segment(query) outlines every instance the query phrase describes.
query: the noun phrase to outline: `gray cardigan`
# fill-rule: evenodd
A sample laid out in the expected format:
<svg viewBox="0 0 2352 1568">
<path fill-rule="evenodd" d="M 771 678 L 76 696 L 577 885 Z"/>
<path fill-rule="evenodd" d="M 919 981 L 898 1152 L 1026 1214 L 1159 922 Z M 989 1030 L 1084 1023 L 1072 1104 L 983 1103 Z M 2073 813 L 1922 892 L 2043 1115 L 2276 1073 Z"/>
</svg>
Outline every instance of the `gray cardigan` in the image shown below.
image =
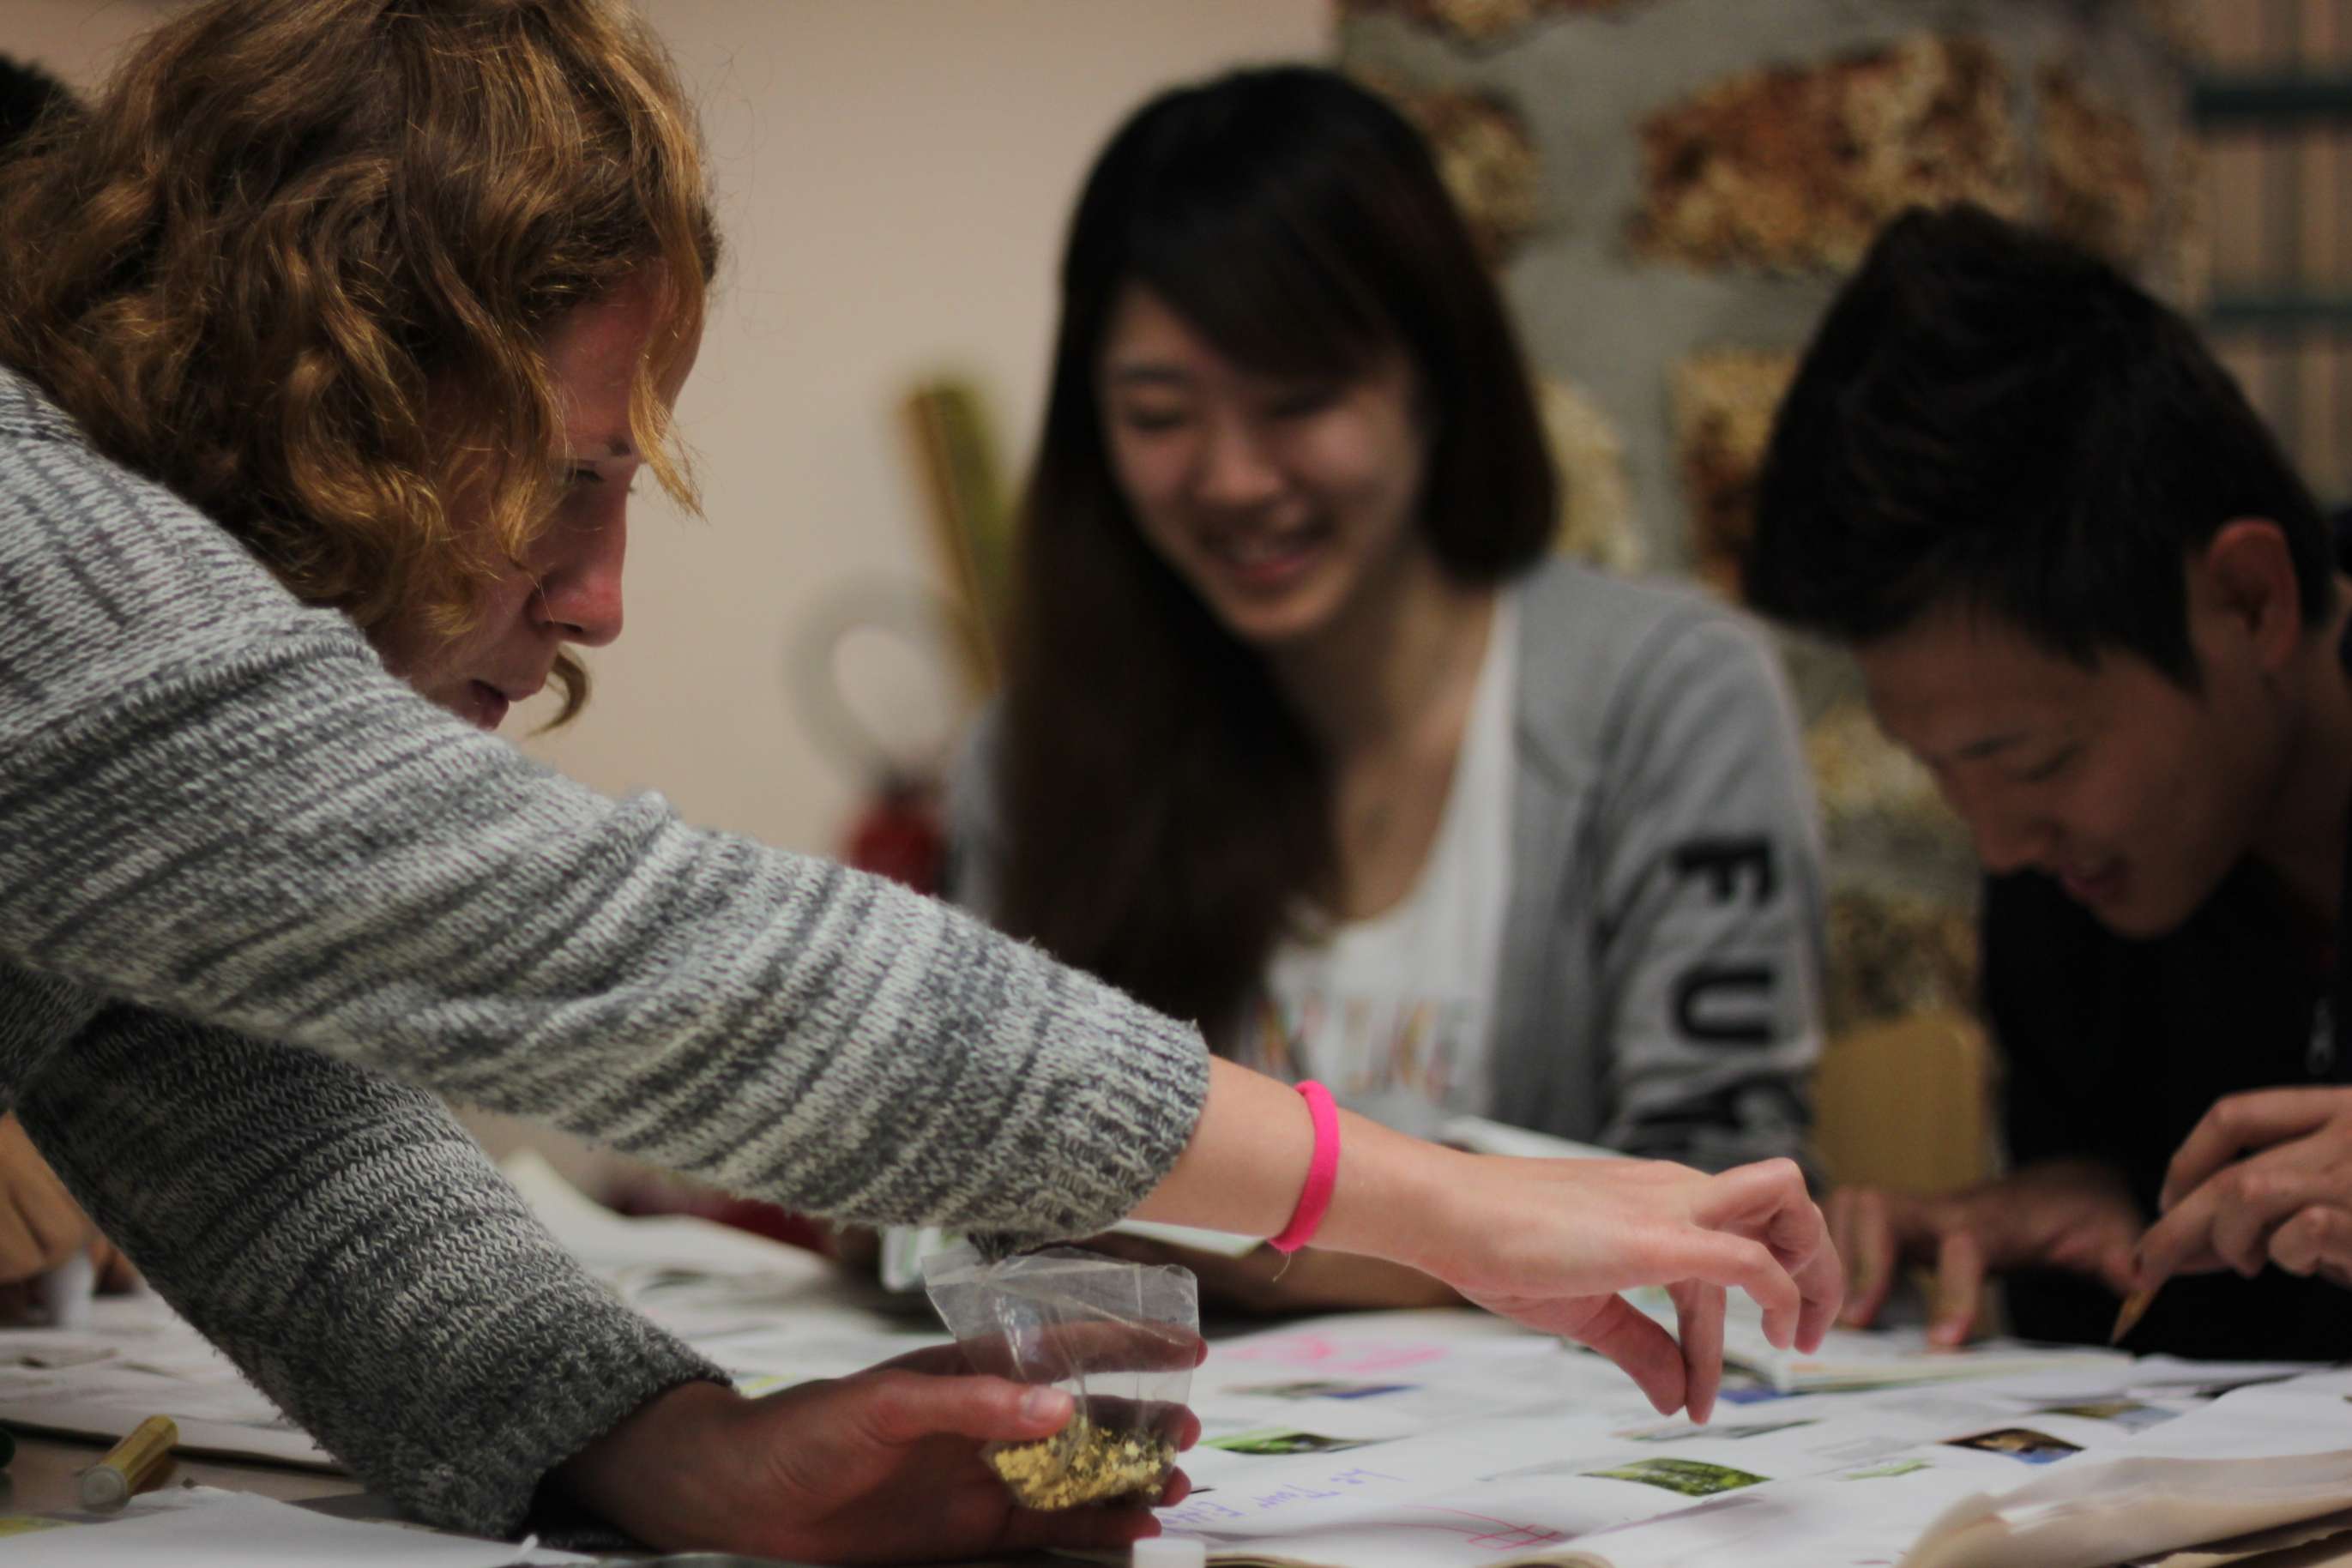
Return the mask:
<svg viewBox="0 0 2352 1568">
<path fill-rule="evenodd" d="M 1818 827 L 1790 703 L 1772 649 L 1747 619 L 1686 588 L 1618 579 L 1563 560 L 1545 563 L 1519 583 L 1512 868 L 1493 1028 L 1493 1114 L 1517 1126 L 1712 1168 L 1777 1155 L 1809 1158 L 1810 1074 L 1822 1048 L 1822 868 Z M 950 794 L 957 898 L 987 913 L 1006 846 L 991 781 L 997 738 L 992 710 L 968 742 Z"/>
<path fill-rule="evenodd" d="M 736 1189 L 859 1224 L 931 1223 L 1039 1236 L 1087 1235 L 1128 1212 L 1172 1166 L 1198 1117 L 1207 1077 L 1201 1037 L 945 907 L 877 879 L 681 824 L 657 796 L 606 800 L 436 709 L 391 678 L 345 617 L 299 605 L 225 532 L 161 488 L 103 458 L 22 378 L 0 370 L 0 1089 L 72 1190 L 174 1305 L 361 1477 L 435 1521 L 495 1531 L 518 1521 L 542 1474 L 656 1391 L 712 1369 L 620 1309 L 564 1260 L 436 1105 L 391 1078 L 542 1121 Z"/>
<path fill-rule="evenodd" d="M 1567 1137 L 1713 1168 L 1774 1155 L 1806 1157 L 1811 1073 L 1822 1049 L 1822 868 L 1817 819 L 1793 711 L 1774 652 L 1750 622 L 1686 588 L 1631 582 L 1558 561 L 1527 580 L 1522 590 L 1511 891 L 1496 1022 L 1496 1111 L 1505 1120 Z"/>
</svg>

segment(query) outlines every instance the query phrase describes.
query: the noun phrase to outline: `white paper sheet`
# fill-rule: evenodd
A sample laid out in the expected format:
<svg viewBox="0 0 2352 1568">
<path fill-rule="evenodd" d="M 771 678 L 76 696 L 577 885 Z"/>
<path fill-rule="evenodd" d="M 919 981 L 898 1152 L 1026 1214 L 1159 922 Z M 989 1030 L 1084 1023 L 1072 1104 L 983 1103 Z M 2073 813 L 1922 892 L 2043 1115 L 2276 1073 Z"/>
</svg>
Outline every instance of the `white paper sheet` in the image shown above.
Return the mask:
<svg viewBox="0 0 2352 1568">
<path fill-rule="evenodd" d="M 291 1423 L 222 1355 L 158 1299 L 144 1293 L 93 1300 L 87 1331 L 44 1328 L 0 1330 L 0 1420 L 17 1427 L 113 1442 L 152 1414 L 169 1415 L 179 1426 L 181 1449 L 189 1453 L 255 1458 L 331 1470 L 340 1468 L 303 1430 Z"/>
<path fill-rule="evenodd" d="M 1194 1402 L 1211 1442 L 1237 1441 L 1244 1451 L 1203 1446 L 1183 1459 L 1197 1491 L 1161 1517 L 1171 1531 L 1202 1539 L 1217 1563 L 1284 1563 L 1356 1568 L 1454 1568 L 1454 1564 L 1601 1563 L 1631 1568 L 1717 1563 L 1748 1568 L 1886 1568 L 1948 1510 L 2135 1454 L 2249 1452 L 2231 1423 L 2267 1426 L 2271 1450 L 2307 1455 L 2315 1426 L 2282 1416 L 2291 1399 L 2324 1406 L 2334 1385 L 2310 1377 L 2210 1400 L 2215 1386 L 2311 1369 L 2025 1354 L 2030 1372 L 1958 1384 L 1762 1396 L 1721 1407 L 1710 1426 L 1655 1415 L 1612 1367 L 1487 1321 L 1454 1314 L 1381 1314 L 1319 1321 L 1217 1345 L 1197 1377 Z M 2205 1538 L 2282 1516 L 2275 1510 L 2218 1516 Z M 2177 1510 L 2158 1545 L 2200 1538 Z M 2298 1490 L 2294 1509 L 2317 1512 L 2325 1484 Z"/>
<path fill-rule="evenodd" d="M 2352 1505 L 2352 1372 L 2331 1370 L 2242 1388 L 2205 1402 L 2118 1448 L 1992 1494 L 1961 1499 L 1939 1515 L 1904 1560 L 1905 1568 L 1965 1568 L 1979 1563 L 2024 1568 L 2082 1568 L 2315 1517 Z"/>
<path fill-rule="evenodd" d="M 589 1563 L 594 1559 L 572 1553 L 455 1537 L 404 1527 L 338 1519 L 251 1494 L 198 1488 L 151 1494 L 137 1499 L 118 1516 L 20 1533 L 0 1533 L 0 1565 L 9 1568 L 514 1568 L 522 1565 Z"/>
<path fill-rule="evenodd" d="M 1860 1331 L 1832 1327 L 1814 1352 L 1776 1349 L 1763 1333 L 1761 1310 L 1752 1299 L 1734 1291 L 1727 1300 L 1725 1330 L 1726 1363 L 1751 1373 L 1783 1393 L 1863 1389 L 1909 1384 L 1959 1382 L 2044 1371 L 2060 1366 L 2096 1368 L 2129 1365 L 2129 1352 L 2088 1346 L 2039 1346 L 2007 1339 L 1981 1340 L 1954 1350 L 1929 1346 L 1924 1324 Z M 1628 1300 L 1672 1330 L 1675 1317 L 1671 1297 L 1661 1288 L 1629 1292 Z"/>
</svg>

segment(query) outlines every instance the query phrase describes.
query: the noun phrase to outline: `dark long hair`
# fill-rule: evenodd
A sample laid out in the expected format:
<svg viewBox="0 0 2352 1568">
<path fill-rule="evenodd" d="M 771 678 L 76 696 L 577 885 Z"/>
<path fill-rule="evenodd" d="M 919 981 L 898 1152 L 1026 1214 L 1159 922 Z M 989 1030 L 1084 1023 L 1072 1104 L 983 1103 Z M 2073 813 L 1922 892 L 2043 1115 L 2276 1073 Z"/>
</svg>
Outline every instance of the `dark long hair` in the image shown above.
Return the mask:
<svg viewBox="0 0 2352 1568">
<path fill-rule="evenodd" d="M 1096 393 L 1105 331 L 1125 288 L 1146 288 L 1232 361 L 1270 376 L 1352 379 L 1389 350 L 1402 350 L 1413 373 L 1431 441 L 1418 523 L 1442 569 L 1463 584 L 1495 583 L 1539 556 L 1555 524 L 1555 484 L 1528 376 L 1498 295 L 1418 132 L 1377 96 L 1327 70 L 1275 67 L 1245 70 L 1153 99 L 1117 132 L 1090 174 L 1070 227 L 1061 277 L 1061 319 L 1045 430 L 1025 500 L 997 782 L 1010 834 L 997 919 L 1014 931 L 1173 1015 L 1204 1021 L 1213 1041 L 1235 1021 L 1298 900 L 1331 894 L 1336 861 L 1326 763 L 1254 650 L 1229 635 L 1142 538 L 1111 468 Z"/>
</svg>

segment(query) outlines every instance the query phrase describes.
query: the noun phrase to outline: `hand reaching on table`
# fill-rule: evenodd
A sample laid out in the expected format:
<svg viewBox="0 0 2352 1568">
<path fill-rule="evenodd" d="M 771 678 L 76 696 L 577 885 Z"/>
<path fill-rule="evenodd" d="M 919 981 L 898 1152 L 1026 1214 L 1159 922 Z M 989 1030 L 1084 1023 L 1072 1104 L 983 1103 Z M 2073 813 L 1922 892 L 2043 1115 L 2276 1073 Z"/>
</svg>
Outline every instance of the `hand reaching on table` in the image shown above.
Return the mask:
<svg viewBox="0 0 2352 1568">
<path fill-rule="evenodd" d="M 1712 1175 L 1668 1162 L 1623 1159 L 1532 1159 L 1479 1155 L 1437 1146 L 1341 1110 L 1328 1139 L 1297 1090 L 1228 1060 L 1213 1059 L 1207 1101 L 1184 1154 L 1137 1212 L 1139 1217 L 1263 1236 L 1278 1235 L 1300 1202 L 1315 1150 L 1335 1157 L 1328 1205 L 1313 1245 L 1408 1266 L 1494 1311 L 1599 1349 L 1630 1373 L 1662 1414 L 1686 1407 L 1700 1420 L 1711 1411 L 1720 1377 L 1724 1290 L 1742 1289 L 1763 1307 L 1765 1332 L 1774 1344 L 1815 1349 L 1842 1301 L 1844 1282 L 1823 1221 L 1793 1161 L 1773 1160 Z M 1678 1305 L 1680 1338 L 1629 1305 L 1618 1292 L 1645 1286 L 1668 1287 Z"/>
<path fill-rule="evenodd" d="M 1979 1328 L 1982 1287 L 1990 1275 L 2023 1268 L 2051 1268 L 2088 1276 L 2123 1296 L 2132 1288 L 2132 1256 L 2145 1221 L 2118 1174 L 2094 1161 L 2042 1163 L 1965 1192 L 1925 1197 L 1857 1186 L 1832 1192 L 1827 1205 L 1832 1239 L 1850 1271 L 1852 1289 L 1843 1322 L 1864 1328 L 1875 1321 L 1905 1265 L 1923 1265 L 1936 1270 L 1927 1339 L 1935 1345 L 1957 1348 Z"/>
<path fill-rule="evenodd" d="M 20 1321 L 37 1301 L 38 1277 L 60 1266 L 78 1250 L 89 1250 L 102 1289 L 128 1289 L 137 1278 L 127 1259 L 94 1226 L 27 1136 L 15 1113 L 0 1116 L 0 1321 Z"/>
<path fill-rule="evenodd" d="M 1720 1383 L 1726 1289 L 1743 1289 L 1762 1307 L 1764 1332 L 1775 1346 L 1815 1349 L 1835 1314 L 1843 1290 L 1837 1257 L 1796 1164 L 1780 1159 L 1711 1175 L 1668 1162 L 1628 1160 L 1529 1160 L 1464 1155 L 1475 1173 L 1464 1191 L 1475 1204 L 1459 1225 L 1411 1261 L 1489 1310 L 1586 1344 L 1618 1363 L 1663 1414 L 1686 1408 L 1695 1421 L 1708 1419 Z M 1622 1300 L 1619 1291 L 1664 1285 L 1677 1304 L 1679 1339 Z"/>
</svg>

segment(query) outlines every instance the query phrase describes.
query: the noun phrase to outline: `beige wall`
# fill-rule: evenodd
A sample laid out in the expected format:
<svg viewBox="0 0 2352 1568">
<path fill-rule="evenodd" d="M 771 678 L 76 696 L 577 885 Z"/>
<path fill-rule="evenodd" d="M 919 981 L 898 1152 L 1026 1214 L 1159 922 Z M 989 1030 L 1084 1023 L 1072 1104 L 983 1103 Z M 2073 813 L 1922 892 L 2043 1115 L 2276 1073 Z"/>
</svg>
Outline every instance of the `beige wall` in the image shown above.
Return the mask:
<svg viewBox="0 0 2352 1568">
<path fill-rule="evenodd" d="M 122 45 L 167 13 L 168 6 L 154 0 L 0 0 L 0 52 L 20 61 L 33 61 L 85 91 L 101 78 L 108 63 Z"/>
<path fill-rule="evenodd" d="M 1051 320 L 1051 271 L 1066 208 L 1088 159 L 1114 122 L 1153 88 L 1239 60 L 1328 53 L 1330 0 L 642 0 L 702 106 L 730 251 L 700 364 L 679 411 L 699 458 L 709 521 L 686 521 L 649 492 L 633 518 L 625 637 L 592 659 L 598 695 L 570 731 L 525 742 L 536 754 L 606 790 L 659 787 L 690 818 L 797 848 L 828 848 L 854 805 L 856 791 L 803 733 L 786 696 L 784 658 L 801 628 L 845 593 L 932 577 L 918 490 L 893 411 L 910 379 L 943 367 L 964 371 L 992 395 L 1008 458 L 1026 449 L 1040 408 Z M 157 0 L 6 0 L 0 4 L 0 48 L 87 85 L 122 42 L 169 10 Z M 915 657 L 876 647 L 847 660 L 856 688 L 910 741 L 931 726 L 952 687 L 931 679 Z"/>
</svg>

